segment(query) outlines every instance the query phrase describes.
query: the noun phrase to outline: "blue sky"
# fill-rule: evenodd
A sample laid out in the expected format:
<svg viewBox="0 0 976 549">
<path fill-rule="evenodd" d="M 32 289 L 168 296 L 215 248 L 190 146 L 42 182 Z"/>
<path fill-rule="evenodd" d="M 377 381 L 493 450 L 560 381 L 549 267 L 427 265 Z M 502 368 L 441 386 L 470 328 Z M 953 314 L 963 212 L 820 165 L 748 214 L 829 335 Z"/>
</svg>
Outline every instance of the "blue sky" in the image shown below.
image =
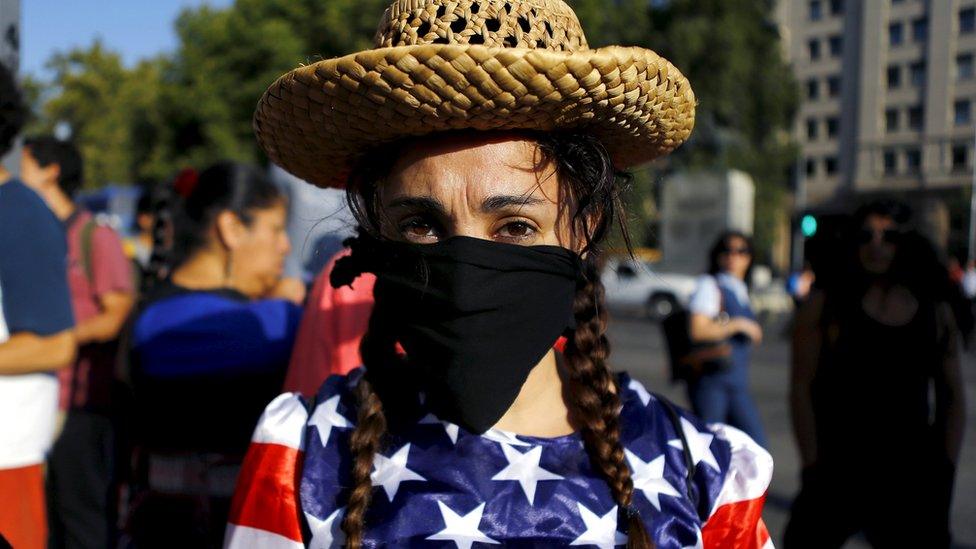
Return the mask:
<svg viewBox="0 0 976 549">
<path fill-rule="evenodd" d="M 91 44 L 99 36 L 108 47 L 120 52 L 127 64 L 160 52 L 175 49 L 176 38 L 172 28 L 173 21 L 182 8 L 207 4 L 217 7 L 229 6 L 233 0 L 21 0 L 21 71 L 42 76 L 44 64 L 54 52 Z"/>
</svg>

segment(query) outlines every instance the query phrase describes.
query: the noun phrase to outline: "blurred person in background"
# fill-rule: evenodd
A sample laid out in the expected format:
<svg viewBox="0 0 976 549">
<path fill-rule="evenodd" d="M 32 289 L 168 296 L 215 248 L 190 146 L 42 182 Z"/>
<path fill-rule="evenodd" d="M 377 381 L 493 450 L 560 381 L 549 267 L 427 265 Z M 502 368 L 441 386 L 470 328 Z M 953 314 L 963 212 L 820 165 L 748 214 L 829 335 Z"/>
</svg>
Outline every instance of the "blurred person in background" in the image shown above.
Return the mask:
<svg viewBox="0 0 976 549">
<path fill-rule="evenodd" d="M 798 312 L 794 336 L 791 398 L 794 430 L 803 466 L 801 489 L 795 501 L 784 541 L 787 548 L 830 548 L 842 546 L 849 537 L 862 530 L 873 547 L 948 547 L 950 542 L 949 514 L 955 466 L 959 457 L 965 416 L 959 357 L 959 334 L 952 308 L 953 285 L 932 244 L 909 227 L 907 207 L 891 201 L 877 201 L 862 207 L 855 216 L 854 232 L 837 255 L 840 264 L 821 277 L 811 298 Z M 906 517 L 906 503 L 913 505 L 910 516 Z"/>
<path fill-rule="evenodd" d="M 39 196 L 0 165 L 0 503 L 0 539 L 19 549 L 40 549 L 48 543 L 43 464 L 54 437 L 58 407 L 58 383 L 56 372 L 72 364 L 76 350 L 70 294 L 67 281 L 67 250 L 63 226 Z M 28 116 L 12 74 L 0 62 L 0 159 L 7 154 Z"/>
<path fill-rule="evenodd" d="M 286 200 L 258 169 L 233 163 L 219 163 L 203 171 L 189 189 L 174 217 L 173 273 L 153 290 L 141 305 L 133 329 L 132 377 L 138 414 L 136 432 L 147 487 L 129 522 L 129 532 L 138 547 L 218 547 L 223 534 L 230 496 L 253 426 L 265 404 L 280 391 L 301 312 L 299 305 L 277 294 L 290 244 L 286 232 Z"/>
<path fill-rule="evenodd" d="M 114 230 L 97 222 L 92 214 L 74 202 L 73 197 L 81 186 L 83 169 L 81 155 L 72 143 L 47 136 L 26 139 L 22 153 L 22 180 L 41 196 L 53 213 L 64 225 L 67 236 L 68 256 L 67 275 L 76 325 L 75 334 L 79 348 L 73 367 L 62 370 L 59 375 L 61 387 L 60 408 L 66 415 L 62 429 L 48 459 L 47 488 L 50 531 L 49 547 L 108 547 L 115 535 L 112 491 L 115 449 L 112 409 L 112 398 L 119 337 L 135 301 L 134 281 L 130 263 L 123 250 L 121 239 Z"/>
<path fill-rule="evenodd" d="M 729 346 L 727 356 L 713 361 L 695 378 L 688 380 L 689 399 L 694 410 L 704 421 L 726 423 L 742 430 L 751 436 L 756 442 L 765 447 L 767 442 L 757 407 L 749 391 L 749 371 L 753 347 L 762 341 L 763 333 L 750 304 L 748 283 L 753 264 L 753 246 L 750 238 L 740 231 L 727 231 L 719 236 L 710 250 L 708 272 L 700 278 L 689 303 L 691 338 L 695 343 L 709 345 L 720 344 Z"/>
<path fill-rule="evenodd" d="M 335 264 L 350 253 L 347 248 L 333 256 L 315 282 L 308 300 L 297 335 L 284 386 L 285 391 L 298 392 L 308 397 L 313 397 L 321 385 L 331 374 L 344 375 L 363 364 L 358 347 L 366 331 L 373 306 L 373 290 L 376 276 L 371 273 L 363 273 L 348 285 L 334 288 L 330 282 L 330 277 Z"/>
<path fill-rule="evenodd" d="M 153 250 L 153 231 L 156 223 L 153 211 L 153 192 L 152 188 L 147 187 L 139 198 L 136 207 L 136 213 L 133 225 L 133 235 L 130 241 L 131 247 L 131 257 L 134 262 L 143 273 L 149 271 Z"/>
</svg>

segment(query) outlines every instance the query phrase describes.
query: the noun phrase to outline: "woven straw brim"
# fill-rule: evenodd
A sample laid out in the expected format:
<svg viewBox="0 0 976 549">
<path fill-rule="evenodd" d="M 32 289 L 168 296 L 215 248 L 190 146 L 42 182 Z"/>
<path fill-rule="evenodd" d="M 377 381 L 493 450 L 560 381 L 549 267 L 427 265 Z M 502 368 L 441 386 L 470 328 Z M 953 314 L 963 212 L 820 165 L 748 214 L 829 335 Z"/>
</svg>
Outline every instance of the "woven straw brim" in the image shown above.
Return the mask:
<svg viewBox="0 0 976 549">
<path fill-rule="evenodd" d="M 612 47 L 578 52 L 560 52 L 540 49 L 494 48 L 472 45 L 420 45 L 374 49 L 301 67 L 280 77 L 261 97 L 253 120 L 257 139 L 272 161 L 302 179 L 322 187 L 344 187 L 350 171 L 365 150 L 402 138 L 460 129 L 493 130 L 539 130 L 582 129 L 599 137 L 620 169 L 638 166 L 668 153 L 687 139 L 694 125 L 695 98 L 688 80 L 669 62 L 652 51 L 641 48 Z"/>
</svg>

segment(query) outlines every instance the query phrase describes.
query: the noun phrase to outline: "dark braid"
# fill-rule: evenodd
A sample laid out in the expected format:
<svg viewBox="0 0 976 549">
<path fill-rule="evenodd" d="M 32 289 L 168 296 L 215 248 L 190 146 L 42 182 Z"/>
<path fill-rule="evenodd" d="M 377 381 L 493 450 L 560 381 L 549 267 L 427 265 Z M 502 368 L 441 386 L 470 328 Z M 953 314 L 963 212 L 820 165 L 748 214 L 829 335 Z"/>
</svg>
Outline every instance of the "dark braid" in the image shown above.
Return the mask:
<svg viewBox="0 0 976 549">
<path fill-rule="evenodd" d="M 633 505 L 634 486 L 621 439 L 619 419 L 621 406 L 618 388 L 613 375 L 606 362 L 610 349 L 606 336 L 607 314 L 604 305 L 604 289 L 593 260 L 587 262 L 586 283 L 578 290 L 574 306 L 574 313 L 577 326 L 565 349 L 565 359 L 572 405 L 571 414 L 580 428 L 591 463 L 605 479 L 618 506 L 619 516 L 625 524 L 628 537 L 627 547 L 631 549 L 650 549 L 654 546 L 639 515 Z"/>
<path fill-rule="evenodd" d="M 352 486 L 342 524 L 342 529 L 346 536 L 347 547 L 358 549 L 362 546 L 362 541 L 366 512 L 371 501 L 373 488 L 371 478 L 374 458 L 379 449 L 381 440 L 386 431 L 386 421 L 381 400 L 368 379 L 364 377 L 358 382 L 355 392 L 359 405 L 357 424 L 351 436 L 350 450 L 353 457 L 352 474 Z"/>
<path fill-rule="evenodd" d="M 347 547 L 354 549 L 361 547 L 365 521 L 365 515 L 371 500 L 373 488 L 371 474 L 375 455 L 379 451 L 388 426 L 380 393 L 369 378 L 380 372 L 406 371 L 400 363 L 401 359 L 396 355 L 395 338 L 388 331 L 389 320 L 385 319 L 381 306 L 376 306 L 371 315 L 368 329 L 360 345 L 360 351 L 367 373 L 358 382 L 355 392 L 359 407 L 357 422 L 350 441 L 350 451 L 353 459 L 352 472 L 352 485 L 342 526 L 347 539 Z"/>
</svg>

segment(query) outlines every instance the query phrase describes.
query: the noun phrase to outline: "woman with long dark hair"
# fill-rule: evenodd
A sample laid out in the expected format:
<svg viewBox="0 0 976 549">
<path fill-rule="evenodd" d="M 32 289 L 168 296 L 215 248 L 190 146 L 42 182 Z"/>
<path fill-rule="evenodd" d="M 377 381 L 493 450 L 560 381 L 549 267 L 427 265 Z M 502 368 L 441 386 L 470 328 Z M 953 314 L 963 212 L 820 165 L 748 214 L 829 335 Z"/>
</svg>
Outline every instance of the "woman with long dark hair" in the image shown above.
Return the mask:
<svg viewBox="0 0 976 549">
<path fill-rule="evenodd" d="M 785 537 L 787 548 L 839 548 L 860 530 L 874 547 L 950 547 L 949 519 L 955 467 L 960 455 L 965 418 L 965 405 L 959 353 L 959 332 L 951 304 L 957 291 L 931 242 L 911 228 L 907 206 L 883 199 L 864 205 L 854 216 L 847 238 L 838 245 L 831 265 L 820 263 L 816 290 L 798 312 L 794 336 L 791 405 L 794 430 L 803 467 L 801 489 L 795 501 Z M 925 502 L 908 522 L 902 519 L 903 501 Z"/>
<path fill-rule="evenodd" d="M 723 426 L 708 427 L 608 366 L 607 313 L 596 265 L 605 236 L 620 215 L 622 183 L 617 171 L 668 153 L 690 134 L 695 100 L 687 80 L 667 61 L 641 48 L 589 49 L 574 13 L 562 0 L 490 1 L 397 0 L 381 20 L 376 49 L 299 68 L 272 85 L 258 106 L 255 123 L 259 141 L 276 163 L 316 185 L 345 187 L 361 229 L 349 255 L 334 267 L 331 283 L 340 287 L 364 272 L 376 273 L 375 306 L 361 347 L 364 369 L 328 379 L 309 406 L 299 395 L 283 395 L 271 403 L 257 428 L 238 486 L 228 531 L 229 547 L 438 546 L 471 548 L 475 543 L 519 546 L 760 547 L 769 540 L 759 515 L 772 464 L 770 456 L 740 431 Z M 562 353 L 552 349 L 561 335 L 568 338 Z"/>
<path fill-rule="evenodd" d="M 132 377 L 137 414 L 133 428 L 146 489 L 129 524 L 138 547 L 219 545 L 233 484 L 255 423 L 267 401 L 280 391 L 301 311 L 298 305 L 274 295 L 290 245 L 285 230 L 286 201 L 258 169 L 233 163 L 219 163 L 201 172 L 173 213 L 173 228 L 158 231 L 157 253 L 166 247 L 162 240 L 172 240 L 169 274 L 150 291 L 136 316 L 132 330 Z"/>
<path fill-rule="evenodd" d="M 767 443 L 758 411 L 749 391 L 749 369 L 753 347 L 761 342 L 763 333 L 751 306 L 748 285 L 754 260 L 752 239 L 743 232 L 731 230 L 721 234 L 710 249 L 708 273 L 701 277 L 690 301 L 690 334 L 693 341 L 702 344 L 721 345 L 727 351 L 705 365 L 704 369 L 687 381 L 689 397 L 694 412 L 704 421 L 726 423 L 742 430 L 764 447 Z"/>
</svg>

